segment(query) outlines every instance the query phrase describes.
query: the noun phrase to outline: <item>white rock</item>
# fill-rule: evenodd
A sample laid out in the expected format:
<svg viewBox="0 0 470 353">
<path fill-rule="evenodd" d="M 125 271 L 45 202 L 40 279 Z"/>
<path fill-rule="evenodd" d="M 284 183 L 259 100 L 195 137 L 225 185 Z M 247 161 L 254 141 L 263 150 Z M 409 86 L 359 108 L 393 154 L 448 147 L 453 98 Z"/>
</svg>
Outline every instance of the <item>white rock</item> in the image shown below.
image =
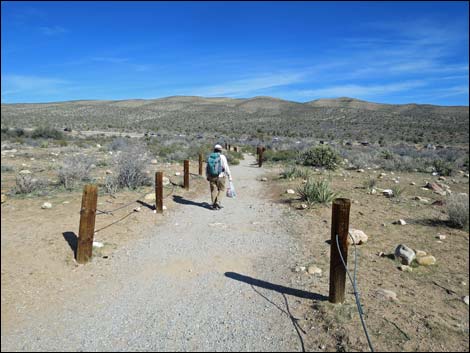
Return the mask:
<svg viewBox="0 0 470 353">
<path fill-rule="evenodd" d="M 446 239 L 446 235 L 442 234 L 439 234 L 435 237 L 440 240 L 445 240 Z"/>
<path fill-rule="evenodd" d="M 412 267 L 411 267 L 407 265 L 402 265 L 398 268 L 402 271 L 405 272 L 411 272 L 413 271 Z"/>
<path fill-rule="evenodd" d="M 308 205 L 304 203 L 302 204 L 301 205 L 301 209 L 307 209 L 308 207 Z"/>
<path fill-rule="evenodd" d="M 31 174 L 31 171 L 27 170 L 22 170 L 18 173 L 23 175 L 30 174 Z"/>
<path fill-rule="evenodd" d="M 385 189 L 384 191 L 383 189 L 383 195 L 387 197 L 393 197 L 393 190 L 389 189 Z"/>
<path fill-rule="evenodd" d="M 461 299 L 463 300 L 465 304 L 469 305 L 469 296 L 466 296 Z"/>
<path fill-rule="evenodd" d="M 377 297 L 384 300 L 395 301 L 397 301 L 397 296 L 395 292 L 388 290 L 380 288 L 376 291 L 376 293 Z"/>
<path fill-rule="evenodd" d="M 416 260 L 419 265 L 424 266 L 428 266 L 435 265 L 436 263 L 436 259 L 434 256 L 428 255 L 429 256 L 418 257 Z"/>
<path fill-rule="evenodd" d="M 397 221 L 393 222 L 394 224 L 401 225 L 405 225 L 407 224 L 405 220 L 401 219 L 400 219 Z"/>
<path fill-rule="evenodd" d="M 293 189 L 289 189 L 285 191 L 287 192 L 285 193 L 290 194 L 295 194 L 295 191 Z"/>
<path fill-rule="evenodd" d="M 426 252 L 421 250 L 416 250 L 415 248 L 414 252 L 415 250 L 416 257 L 420 257 L 427 256 L 427 253 Z"/>
<path fill-rule="evenodd" d="M 417 196 L 412 199 L 423 203 L 428 203 L 431 201 L 428 199 L 423 197 Z"/>
<path fill-rule="evenodd" d="M 266 182 L 268 179 L 266 177 L 262 177 L 261 180 L 261 181 Z"/>
<path fill-rule="evenodd" d="M 147 200 L 151 201 L 156 200 L 156 196 L 155 193 L 148 193 L 150 194 L 146 194 L 144 198 L 146 200 Z"/>
<path fill-rule="evenodd" d="M 310 274 L 316 274 L 320 275 L 322 274 L 322 270 L 318 267 L 314 265 L 309 265 L 307 271 Z"/>
<path fill-rule="evenodd" d="M 103 147 L 99 144 L 96 144 L 97 149 L 98 148 L 99 148 Z"/>
<path fill-rule="evenodd" d="M 410 185 L 415 186 L 417 184 L 415 182 L 411 182 Z"/>
<path fill-rule="evenodd" d="M 175 176 L 180 176 L 181 174 L 181 172 L 175 172 Z"/>
<path fill-rule="evenodd" d="M 50 209 L 52 208 L 52 204 L 48 202 L 44 202 L 42 206 L 40 207 L 43 209 Z"/>
<path fill-rule="evenodd" d="M 165 186 L 169 185 L 170 183 L 170 179 L 167 177 L 163 177 L 162 180 L 162 185 Z"/>
<path fill-rule="evenodd" d="M 141 211 L 141 207 L 136 207 L 132 210 L 135 212 L 140 212 Z"/>
<path fill-rule="evenodd" d="M 358 169 L 357 172 L 359 173 L 363 173 L 366 171 L 363 169 Z"/>
<path fill-rule="evenodd" d="M 406 265 L 410 265 L 415 258 L 416 256 L 415 252 L 410 248 L 405 245 L 401 244 L 400 243 L 395 250 L 394 255 L 396 259 L 400 260 L 402 264 Z"/>
<path fill-rule="evenodd" d="M 156 165 L 158 163 L 157 159 L 152 159 L 150 163 L 154 165 Z"/>
<path fill-rule="evenodd" d="M 353 244 L 353 240 L 356 245 L 359 245 L 367 242 L 368 238 L 368 237 L 362 230 L 350 229 L 350 233 L 351 237 L 348 236 L 348 244 Z M 353 239 L 350 238 L 352 237 Z"/>
<path fill-rule="evenodd" d="M 107 169 L 105 173 L 108 175 L 114 174 L 113 173 L 113 171 L 108 169 L 108 171 Z"/>
<path fill-rule="evenodd" d="M 163 210 L 167 210 L 167 208 L 164 204 L 162 207 Z"/>
<path fill-rule="evenodd" d="M 102 243 L 97 241 L 93 241 L 93 242 L 92 246 L 97 248 L 101 248 L 105 245 Z"/>
</svg>

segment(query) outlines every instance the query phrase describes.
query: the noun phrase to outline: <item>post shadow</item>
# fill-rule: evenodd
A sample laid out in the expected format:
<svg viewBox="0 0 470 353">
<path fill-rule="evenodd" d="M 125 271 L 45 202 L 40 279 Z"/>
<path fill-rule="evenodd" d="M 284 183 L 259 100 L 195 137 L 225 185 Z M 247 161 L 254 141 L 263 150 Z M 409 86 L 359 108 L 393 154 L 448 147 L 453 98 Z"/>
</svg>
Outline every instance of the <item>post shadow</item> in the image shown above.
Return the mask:
<svg viewBox="0 0 470 353">
<path fill-rule="evenodd" d="M 151 210 L 156 210 L 156 207 L 153 205 L 151 205 L 143 201 L 139 200 L 137 200 L 137 203 L 141 204 L 141 205 L 150 209 Z"/>
<path fill-rule="evenodd" d="M 324 301 L 328 300 L 328 297 L 320 294 L 305 291 L 287 287 L 275 284 L 260 280 L 247 276 L 232 272 L 226 272 L 225 276 L 232 279 L 249 284 L 250 285 L 275 291 L 281 294 L 285 294 L 301 298 L 316 300 L 320 301 Z"/>
<path fill-rule="evenodd" d="M 66 231 L 68 232 L 63 232 L 63 236 L 64 238 L 67 242 L 72 250 L 74 254 L 74 258 L 76 259 L 78 246 L 78 239 L 77 235 L 73 232 L 72 232 Z"/>
<path fill-rule="evenodd" d="M 208 209 L 211 209 L 211 205 L 209 203 L 205 202 L 201 202 L 201 203 L 188 200 L 180 196 L 176 195 L 173 196 L 173 201 L 180 204 L 187 205 L 196 206 Z"/>
</svg>

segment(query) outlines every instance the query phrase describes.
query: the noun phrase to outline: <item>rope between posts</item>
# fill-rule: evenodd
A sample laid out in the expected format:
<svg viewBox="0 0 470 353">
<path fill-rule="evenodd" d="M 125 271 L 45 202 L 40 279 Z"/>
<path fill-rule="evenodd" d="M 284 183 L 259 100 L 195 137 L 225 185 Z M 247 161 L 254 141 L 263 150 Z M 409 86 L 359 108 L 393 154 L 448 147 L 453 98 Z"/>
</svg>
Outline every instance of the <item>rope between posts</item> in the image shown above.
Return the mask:
<svg viewBox="0 0 470 353">
<path fill-rule="evenodd" d="M 97 209 L 97 212 L 100 212 L 100 214 L 111 214 L 112 216 L 113 212 L 115 212 L 126 207 L 127 207 L 136 202 L 147 194 L 148 193 L 143 193 L 145 194 L 140 195 L 137 199 L 133 200 L 130 202 L 124 205 L 112 210 L 101 210 Z"/>
<path fill-rule="evenodd" d="M 339 236 L 340 235 L 336 234 L 336 238 L 337 248 L 343 265 L 345 269 L 349 279 L 353 287 L 355 299 L 356 299 L 356 303 L 362 326 L 366 336 L 370 350 L 374 353 L 374 351 L 369 335 L 363 316 L 362 306 L 360 302 L 360 295 L 357 289 L 357 249 L 355 241 L 350 232 L 348 234 L 351 238 L 354 246 L 355 252 L 354 277 L 353 279 L 344 260 L 339 244 Z"/>
<path fill-rule="evenodd" d="M 134 209 L 133 211 L 129 213 L 123 217 L 117 220 L 112 223 L 105 226 L 99 229 L 94 232 L 95 234 L 121 221 L 129 216 L 135 212 L 136 212 Z"/>
</svg>

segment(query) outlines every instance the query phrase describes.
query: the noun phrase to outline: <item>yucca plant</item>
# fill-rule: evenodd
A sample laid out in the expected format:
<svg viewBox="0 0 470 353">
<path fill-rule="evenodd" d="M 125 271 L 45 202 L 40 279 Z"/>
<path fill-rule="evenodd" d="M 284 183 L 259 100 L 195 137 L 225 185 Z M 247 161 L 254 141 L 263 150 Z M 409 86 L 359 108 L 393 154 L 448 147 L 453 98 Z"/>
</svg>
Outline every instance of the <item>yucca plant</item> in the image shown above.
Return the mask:
<svg viewBox="0 0 470 353">
<path fill-rule="evenodd" d="M 377 179 L 368 177 L 368 179 L 363 182 L 363 185 L 366 190 L 370 193 L 372 190 L 376 188 L 377 183 Z"/>
<path fill-rule="evenodd" d="M 319 203 L 325 204 L 333 201 L 338 195 L 330 189 L 330 185 L 328 181 L 324 179 L 318 180 L 314 180 L 313 178 L 309 178 L 305 184 L 297 189 L 297 191 L 300 196 L 302 201 L 305 201 L 310 204 Z"/>
<path fill-rule="evenodd" d="M 307 169 L 303 168 L 300 168 L 296 166 L 295 166 L 285 169 L 281 174 L 281 178 L 286 179 L 291 179 L 300 178 L 307 179 L 312 176 L 311 175 L 311 171 Z"/>
</svg>

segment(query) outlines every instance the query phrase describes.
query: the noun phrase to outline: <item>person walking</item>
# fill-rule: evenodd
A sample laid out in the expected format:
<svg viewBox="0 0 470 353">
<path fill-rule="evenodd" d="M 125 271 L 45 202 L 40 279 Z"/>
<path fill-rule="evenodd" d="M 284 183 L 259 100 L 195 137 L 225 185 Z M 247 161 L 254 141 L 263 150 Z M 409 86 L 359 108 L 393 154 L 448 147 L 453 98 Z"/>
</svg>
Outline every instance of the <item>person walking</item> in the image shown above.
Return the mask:
<svg viewBox="0 0 470 353">
<path fill-rule="evenodd" d="M 225 177 L 228 176 L 230 182 L 232 178 L 226 156 L 222 154 L 222 146 L 217 143 L 214 147 L 214 151 L 209 155 L 207 159 L 206 170 L 206 177 L 209 182 L 210 186 L 211 197 L 212 203 L 211 208 L 214 210 L 219 210 L 224 207 L 221 204 L 221 199 L 225 191 Z"/>
</svg>

